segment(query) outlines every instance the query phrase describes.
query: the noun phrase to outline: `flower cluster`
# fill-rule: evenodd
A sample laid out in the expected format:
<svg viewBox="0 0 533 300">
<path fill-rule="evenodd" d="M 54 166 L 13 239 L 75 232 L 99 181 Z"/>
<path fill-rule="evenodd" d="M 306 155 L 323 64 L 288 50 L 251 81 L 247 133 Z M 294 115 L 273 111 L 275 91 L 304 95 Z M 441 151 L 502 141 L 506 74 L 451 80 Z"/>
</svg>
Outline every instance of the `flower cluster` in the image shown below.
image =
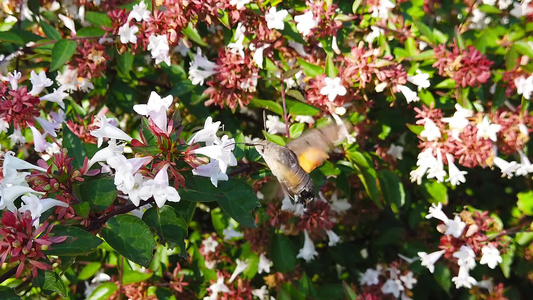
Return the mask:
<svg viewBox="0 0 533 300">
<path fill-rule="evenodd" d="M 479 263 L 484 264 L 493 269 L 503 261 L 498 248 L 504 246 L 502 239 L 489 239 L 488 233 L 495 230 L 495 223 L 493 219 L 487 216 L 488 212 L 478 213 L 480 212 L 470 213 L 465 211 L 450 220 L 442 210 L 442 203 L 437 205 L 433 204 L 426 216 L 427 219 L 435 218 L 443 222 L 438 228 L 443 234 L 440 245 L 441 250 L 428 254 L 424 252 L 419 252 L 418 255 L 422 262 L 422 266 L 426 266 L 433 274 L 435 263 L 444 255 L 445 258 L 456 263 L 459 268 L 457 275 L 451 279 L 457 288 L 464 287 L 471 288 L 479 282 L 468 273 L 476 266 L 476 258 L 481 256 Z"/>
<path fill-rule="evenodd" d="M 377 299 L 391 295 L 397 299 L 411 299 L 412 294 L 412 290 L 418 281 L 412 271 L 406 270 L 406 263 L 393 263 L 388 266 L 379 264 L 374 268 L 369 268 L 363 273 L 361 275 L 359 282 L 362 287 L 361 299 Z"/>
</svg>

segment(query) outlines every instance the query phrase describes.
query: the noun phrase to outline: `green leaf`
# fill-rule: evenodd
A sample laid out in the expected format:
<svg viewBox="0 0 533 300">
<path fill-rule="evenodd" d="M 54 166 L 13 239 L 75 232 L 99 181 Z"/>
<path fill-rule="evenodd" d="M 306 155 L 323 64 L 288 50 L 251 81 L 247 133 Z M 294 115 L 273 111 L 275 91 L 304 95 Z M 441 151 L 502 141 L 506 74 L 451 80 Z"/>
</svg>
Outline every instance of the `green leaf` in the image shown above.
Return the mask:
<svg viewBox="0 0 533 300">
<path fill-rule="evenodd" d="M 47 295 L 51 295 L 56 292 L 63 297 L 67 297 L 68 293 L 67 288 L 57 273 L 53 271 L 48 271 L 38 270 L 38 276 L 34 280 L 34 285 L 40 287 L 43 293 Z"/>
<path fill-rule="evenodd" d="M 404 231 L 404 228 L 400 227 L 391 227 L 389 228 L 388 228 L 382 233 L 379 236 L 374 242 L 375 245 L 382 246 L 394 244 L 402 240 L 402 236 Z"/>
<path fill-rule="evenodd" d="M 305 296 L 309 296 L 311 298 L 316 298 L 316 290 L 311 279 L 307 276 L 305 272 L 304 272 L 299 281 L 299 291 L 303 293 Z"/>
<path fill-rule="evenodd" d="M 513 262 L 515 254 L 516 247 L 514 243 L 511 241 L 509 241 L 510 245 L 508 247 L 507 245 L 507 250 L 506 252 L 501 254 L 502 259 L 502 263 L 500 263 L 500 267 L 505 277 L 505 278 L 509 278 L 511 275 L 511 266 Z"/>
<path fill-rule="evenodd" d="M 302 68 L 304 72 L 307 76 L 314 77 L 318 76 L 316 75 L 324 74 L 325 70 L 321 67 L 310 63 L 303 59 L 299 58 L 297 58 L 298 63 Z"/>
<path fill-rule="evenodd" d="M 518 209 L 524 213 L 524 214 L 529 216 L 533 216 L 533 191 L 529 191 L 527 192 L 522 192 L 517 194 L 518 200 L 517 205 Z"/>
<path fill-rule="evenodd" d="M 55 28 L 44 21 L 42 21 L 41 20 L 40 25 L 43 31 L 47 37 L 53 40 L 61 40 L 62 38 L 62 37 L 59 31 L 58 32 Z"/>
<path fill-rule="evenodd" d="M 116 284 L 112 282 L 107 282 L 100 284 L 91 294 L 87 299 L 88 300 L 93 300 L 108 299 L 118 288 Z"/>
<path fill-rule="evenodd" d="M 25 45 L 30 42 L 35 42 L 41 40 L 45 39 L 44 38 L 31 32 L 24 30 L 13 28 L 11 30 L 7 31 L 0 32 L 0 41 L 3 42 L 16 44 L 21 45 Z"/>
<path fill-rule="evenodd" d="M 72 56 L 76 51 L 77 47 L 77 43 L 75 41 L 62 39 L 57 42 L 54 46 L 52 50 L 52 60 L 51 64 L 50 71 L 54 71 L 60 68 L 65 65 L 65 63 L 69 61 Z"/>
<path fill-rule="evenodd" d="M 126 51 L 122 54 L 120 54 L 116 53 L 117 64 L 118 70 L 121 74 L 127 78 L 129 78 L 131 74 L 129 74 L 133 64 L 134 56 L 131 52 Z"/>
<path fill-rule="evenodd" d="M 153 207 L 147 210 L 143 215 L 143 221 L 145 221 L 147 225 L 155 229 L 159 237 L 161 243 L 168 243 L 170 248 L 174 248 L 177 244 L 180 248 L 181 254 L 185 256 L 186 254 L 185 239 L 188 233 L 187 231 L 188 227 L 187 223 L 172 206 L 165 205 L 161 208 Z"/>
<path fill-rule="evenodd" d="M 338 69 L 335 66 L 333 61 L 333 57 L 332 55 L 328 55 L 327 57 L 325 71 L 327 76 L 331 78 L 336 78 L 338 73 Z"/>
<path fill-rule="evenodd" d="M 299 68 L 293 68 L 291 69 L 290 69 L 283 74 L 285 79 L 288 79 L 293 77 L 299 72 L 303 69 Z"/>
<path fill-rule="evenodd" d="M 284 235 L 277 234 L 272 238 L 271 251 L 272 259 L 275 269 L 280 272 L 284 273 L 293 271 L 296 265 L 297 261 L 296 255 L 297 256 L 296 248 L 294 244 L 288 237 Z"/>
<path fill-rule="evenodd" d="M 154 273 L 147 273 L 130 270 L 125 270 L 122 276 L 122 284 L 128 284 L 145 281 L 152 277 Z"/>
<path fill-rule="evenodd" d="M 185 188 L 180 188 L 179 192 L 182 201 L 199 202 L 212 202 L 224 197 L 224 196 L 218 188 L 213 185 L 209 179 L 204 177 L 193 176 L 191 177 L 186 177 L 186 184 Z"/>
<path fill-rule="evenodd" d="M 347 283 L 343 281 L 343 286 L 344 294 L 346 298 L 346 299 L 351 300 L 356 300 L 357 298 L 357 294 L 353 290 Z"/>
<path fill-rule="evenodd" d="M 516 65 L 517 64 L 519 55 L 514 46 L 512 46 L 507 52 L 505 55 L 505 61 L 506 69 L 509 70 L 513 70 Z"/>
<path fill-rule="evenodd" d="M 415 41 L 413 37 L 409 37 L 405 42 L 405 49 L 409 55 L 410 56 L 414 56 L 417 51 L 417 49 Z"/>
<path fill-rule="evenodd" d="M 357 14 L 357 10 L 363 1 L 364 0 L 355 0 L 352 5 L 352 12 L 354 15 Z"/>
<path fill-rule="evenodd" d="M 533 49 L 529 43 L 527 41 L 522 40 L 520 41 L 516 41 L 513 46 L 519 54 L 530 56 L 528 57 L 533 58 Z"/>
<path fill-rule="evenodd" d="M 447 187 L 442 183 L 441 183 L 434 181 L 425 181 L 421 186 L 428 199 L 429 202 L 435 204 L 439 203 L 443 203 L 445 206 L 448 202 Z"/>
<path fill-rule="evenodd" d="M 435 268 L 434 277 L 438 284 L 439 284 L 448 294 L 452 284 L 451 277 L 451 273 L 448 268 L 444 265 L 440 263 L 435 265 Z"/>
<path fill-rule="evenodd" d="M 153 250 L 156 245 L 153 235 L 148 225 L 137 217 L 130 215 L 119 215 L 113 217 L 107 221 L 106 226 L 102 228 L 101 235 L 108 244 L 119 253 L 128 259 L 144 267 L 148 267 L 153 256 Z"/>
<path fill-rule="evenodd" d="M 94 27 L 84 27 L 77 31 L 76 36 L 79 37 L 101 37 L 105 35 L 106 31 L 100 28 Z"/>
<path fill-rule="evenodd" d="M 72 163 L 73 167 L 77 169 L 81 168 L 83 166 L 86 155 L 86 151 L 80 138 L 71 131 L 64 122 L 62 129 L 63 133 L 63 139 L 62 146 L 68 150 L 69 157 L 73 157 Z"/>
<path fill-rule="evenodd" d="M 266 136 L 266 140 L 270 141 L 279 145 L 283 146 L 286 144 L 282 137 L 277 135 L 271 134 L 267 132 L 264 132 L 265 136 Z"/>
<path fill-rule="evenodd" d="M 286 95 L 298 100 L 302 102 L 306 102 L 307 100 L 301 92 L 297 90 L 293 89 L 286 91 Z"/>
<path fill-rule="evenodd" d="M 294 138 L 292 139 L 299 137 L 302 133 L 305 127 L 305 124 L 303 123 L 295 123 L 290 126 L 289 130 L 291 138 Z"/>
<path fill-rule="evenodd" d="M 432 43 L 434 42 L 434 38 L 432 30 L 426 25 L 422 22 L 418 20 L 413 20 L 413 22 L 418 29 L 421 34 L 427 38 Z"/>
<path fill-rule="evenodd" d="M 361 153 L 357 151 L 349 151 L 346 156 L 352 163 L 358 172 L 358 176 L 364 186 L 367 193 L 371 199 L 378 207 L 382 208 L 382 204 L 380 201 L 378 189 L 377 184 L 377 174 L 375 170 L 372 166 L 372 162 L 368 159 Z"/>
<path fill-rule="evenodd" d="M 182 31 L 183 34 L 191 40 L 198 44 L 199 45 L 204 47 L 208 45 L 202 38 L 200 34 L 198 32 L 196 28 L 194 28 L 192 22 L 189 22 L 188 26 L 184 29 Z"/>
<path fill-rule="evenodd" d="M 430 59 L 434 59 L 434 51 L 432 50 L 427 50 L 415 55 L 414 55 L 409 58 L 409 60 L 414 61 L 425 61 Z"/>
<path fill-rule="evenodd" d="M 99 28 L 102 26 L 109 28 L 113 27 L 112 26 L 112 21 L 108 15 L 104 13 L 100 13 L 91 11 L 90 12 L 86 12 L 85 17 L 86 20 L 92 24 Z"/>
<path fill-rule="evenodd" d="M 299 103 L 293 104 L 289 110 L 289 113 L 293 116 L 300 116 L 298 115 L 305 116 L 314 116 L 320 113 L 320 109 L 317 108 L 313 106 L 304 103 Z"/>
<path fill-rule="evenodd" d="M 424 130 L 424 126 L 418 125 L 406 124 L 409 130 L 417 135 L 418 135 Z"/>
<path fill-rule="evenodd" d="M 273 101 L 269 100 L 263 100 L 254 98 L 254 99 L 250 101 L 250 104 L 255 107 L 259 107 L 267 109 L 279 115 L 283 115 L 283 109 L 281 105 Z"/>
<path fill-rule="evenodd" d="M 402 207 L 405 203 L 405 192 L 404 187 L 398 175 L 393 172 L 389 170 L 381 170 L 378 174 L 379 183 L 385 202 L 390 204 L 393 211 L 398 212 L 400 207 Z"/>
<path fill-rule="evenodd" d="M 96 212 L 105 210 L 112 204 L 118 195 L 118 191 L 114 183 L 114 177 L 108 176 L 98 176 L 100 177 L 85 178 L 83 182 L 78 182 L 73 185 L 73 191 L 75 196 L 82 202 L 89 202 L 91 205 L 91 210 Z"/>
<path fill-rule="evenodd" d="M 91 277 L 95 275 L 100 269 L 102 265 L 100 262 L 92 262 L 85 266 L 84 266 L 78 275 L 78 279 L 82 281 L 86 281 L 87 280 Z"/>
<path fill-rule="evenodd" d="M 81 228 L 73 226 L 63 226 L 55 225 L 51 231 L 51 236 L 66 236 L 67 238 L 64 242 L 51 245 L 49 250 L 45 251 L 46 255 L 67 256 L 75 256 L 85 254 L 96 250 L 97 247 L 102 243 L 101 239 Z"/>
<path fill-rule="evenodd" d="M 455 81 L 456 80 L 450 79 L 452 78 L 448 78 L 444 80 L 436 85 L 435 88 L 444 89 L 452 89 L 456 87 L 457 85 Z"/>
<path fill-rule="evenodd" d="M 16 294 L 13 288 L 10 288 L 6 286 L 0 286 L 0 299 L 7 300 L 19 300 L 22 298 Z"/>
<path fill-rule="evenodd" d="M 302 44 L 306 45 L 307 43 L 303 38 L 299 32 L 296 27 L 296 25 L 293 21 L 288 23 L 286 22 L 283 30 L 280 31 L 284 37 L 285 36 L 288 39 L 296 42 Z"/>
<path fill-rule="evenodd" d="M 255 208 L 259 207 L 259 202 L 255 193 L 251 186 L 245 182 L 235 179 L 230 179 L 229 181 L 219 182 L 219 189 L 226 196 L 217 200 L 220 206 L 226 213 L 240 224 L 246 227 L 252 228 L 256 227 L 253 214 L 252 213 Z"/>
</svg>

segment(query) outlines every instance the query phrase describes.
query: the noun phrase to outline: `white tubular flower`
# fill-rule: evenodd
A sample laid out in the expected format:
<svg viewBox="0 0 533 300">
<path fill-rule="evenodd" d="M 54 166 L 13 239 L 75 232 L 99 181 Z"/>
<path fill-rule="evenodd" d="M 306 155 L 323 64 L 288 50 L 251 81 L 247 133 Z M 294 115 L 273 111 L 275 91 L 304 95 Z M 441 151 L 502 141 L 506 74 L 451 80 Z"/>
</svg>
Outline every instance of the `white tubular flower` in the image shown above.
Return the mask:
<svg viewBox="0 0 533 300">
<path fill-rule="evenodd" d="M 272 134 L 276 134 L 281 133 L 286 131 L 286 124 L 281 121 L 279 116 L 271 115 L 267 115 L 267 119 L 265 123 L 266 128 L 268 133 Z"/>
<path fill-rule="evenodd" d="M 89 133 L 93 136 L 97 138 L 97 145 L 99 148 L 102 144 L 104 138 L 117 139 L 131 141 L 133 138 L 120 129 L 108 123 L 112 120 L 108 120 L 103 114 L 99 119 L 99 129 L 94 130 Z"/>
<path fill-rule="evenodd" d="M 519 77 L 514 80 L 514 82 L 517 88 L 517 94 L 522 95 L 525 99 L 530 100 L 531 96 L 533 92 L 533 74 L 526 79 L 524 76 Z"/>
<path fill-rule="evenodd" d="M 264 272 L 268 274 L 269 272 L 270 274 L 270 268 L 273 264 L 273 262 L 271 261 L 266 257 L 264 253 L 262 253 L 259 258 L 258 269 L 258 274 L 262 274 Z"/>
<path fill-rule="evenodd" d="M 404 289 L 403 284 L 402 286 L 401 280 L 397 279 L 388 279 L 381 288 L 382 293 L 385 294 L 391 294 L 395 297 L 397 298 L 401 295 L 400 294 Z"/>
<path fill-rule="evenodd" d="M 207 146 L 215 144 L 215 141 L 221 140 L 215 135 L 220 127 L 221 123 L 220 121 L 212 123 L 212 117 L 208 117 L 204 124 L 204 128 L 199 131 L 195 133 L 188 143 L 189 145 L 200 142 L 205 142 Z"/>
<path fill-rule="evenodd" d="M 31 213 L 32 219 L 34 219 L 33 226 L 37 228 L 39 225 L 39 218 L 42 213 L 55 206 L 67 207 L 69 206 L 67 203 L 57 200 L 49 198 L 42 199 L 38 198 L 35 194 L 28 194 L 28 196 L 22 196 L 21 198 L 24 203 L 20 209 L 21 212 L 30 211 Z"/>
<path fill-rule="evenodd" d="M 62 14 L 59 14 L 58 17 L 64 23 L 65 27 L 69 29 L 71 31 L 71 35 L 75 35 L 76 34 L 76 30 L 74 22 L 72 19 Z"/>
<path fill-rule="evenodd" d="M 26 139 L 22 133 L 20 127 L 15 127 L 14 131 L 13 132 L 9 137 L 12 143 L 15 144 L 22 144 L 26 143 Z"/>
<path fill-rule="evenodd" d="M 44 152 L 50 145 L 50 143 L 46 142 L 45 138 L 46 136 L 46 132 L 44 135 L 39 132 L 40 131 L 35 128 L 36 127 L 30 126 L 33 136 L 34 148 L 36 152 Z"/>
<path fill-rule="evenodd" d="M 462 221 L 460 217 L 457 214 L 454 219 L 450 219 L 444 222 L 447 227 L 447 231 L 443 234 L 447 235 L 451 235 L 455 237 L 455 238 L 459 238 L 462 234 L 466 226 L 466 223 Z"/>
<path fill-rule="evenodd" d="M 49 121 L 39 117 L 35 117 L 34 119 L 36 120 L 46 133 L 53 137 L 57 137 L 57 135 L 55 131 L 57 129 L 61 126 L 61 123 L 53 123 Z"/>
<path fill-rule="evenodd" d="M 204 247 L 204 251 L 206 254 L 212 252 L 216 252 L 216 248 L 219 244 L 217 241 L 212 238 L 212 236 L 209 236 L 208 238 L 202 241 L 202 243 Z"/>
<path fill-rule="evenodd" d="M 212 145 L 199 148 L 192 150 L 190 153 L 201 154 L 216 160 L 222 173 L 226 173 L 228 166 L 233 166 L 237 165 L 237 161 L 232 151 L 233 151 L 235 147 L 235 143 L 233 138 L 229 139 L 227 135 L 224 135 L 221 139 L 219 144 Z"/>
<path fill-rule="evenodd" d="M 516 161 L 506 162 L 508 161 L 502 159 L 498 157 L 495 157 L 493 163 L 500 169 L 502 173 L 502 177 L 504 176 L 509 178 L 513 177 L 515 172 L 520 166 Z"/>
<path fill-rule="evenodd" d="M 418 91 L 430 87 L 429 74 L 425 73 L 424 74 L 420 69 L 416 70 L 416 75 L 410 76 L 408 76 L 407 80 L 411 83 L 416 85 L 418 87 Z"/>
<path fill-rule="evenodd" d="M 360 284 L 369 286 L 373 285 L 377 285 L 379 282 L 379 276 L 381 275 L 381 271 L 376 269 L 368 268 L 361 276 L 359 280 Z"/>
<path fill-rule="evenodd" d="M 270 46 L 270 44 L 264 44 L 264 45 L 258 48 L 250 47 L 251 48 L 255 48 L 250 50 L 254 50 L 253 59 L 254 63 L 260 68 L 262 69 L 263 67 L 263 61 L 264 59 L 263 54 L 264 50 Z"/>
<path fill-rule="evenodd" d="M 326 233 L 329 239 L 328 246 L 335 246 L 340 240 L 339 236 L 334 232 L 331 230 L 327 230 Z"/>
<path fill-rule="evenodd" d="M 244 260 L 236 259 L 237 265 L 235 269 L 228 282 L 230 283 L 234 281 L 236 277 L 247 269 L 248 269 L 249 265 L 248 266 L 247 260 Z"/>
<path fill-rule="evenodd" d="M 148 100 L 147 104 L 138 104 L 133 107 L 134 111 L 141 115 L 148 116 L 153 121 L 156 126 L 167 134 L 168 130 L 167 126 L 168 122 L 167 111 L 172 104 L 173 103 L 173 99 L 172 95 L 167 95 L 169 96 L 163 98 L 158 94 L 154 91 L 152 91 Z"/>
<path fill-rule="evenodd" d="M 350 209 L 351 205 L 346 198 L 342 199 L 338 199 L 337 191 L 335 191 L 331 197 L 330 200 L 330 205 L 331 209 L 337 213 L 342 213 Z"/>
<path fill-rule="evenodd" d="M 317 21 L 311 10 L 310 10 L 305 13 L 306 14 L 295 16 L 294 19 L 297 23 L 297 29 L 304 37 L 309 35 L 311 30 L 317 27 L 318 25 L 318 19 Z"/>
<path fill-rule="evenodd" d="M 134 19 L 138 22 L 145 21 L 149 21 L 150 19 L 150 11 L 148 10 L 146 5 L 144 1 L 142 1 L 138 4 L 134 5 L 132 10 L 128 16 L 127 22 L 128 22 L 133 19 Z"/>
<path fill-rule="evenodd" d="M 173 186 L 169 186 L 169 182 L 167 170 L 170 164 L 165 164 L 164 166 L 156 175 L 153 180 L 147 180 L 139 192 L 141 199 L 146 200 L 152 196 L 153 196 L 158 207 L 162 207 L 166 201 L 175 202 L 179 202 L 181 198 L 177 191 Z"/>
<path fill-rule="evenodd" d="M 396 5 L 389 0 L 380 0 L 378 5 L 373 7 L 372 17 L 377 18 L 384 20 L 388 19 L 389 13 L 389 11 L 393 9 Z"/>
<path fill-rule="evenodd" d="M 201 48 L 197 48 L 197 52 L 193 59 L 190 63 L 189 74 L 189 78 L 194 86 L 199 84 L 203 86 L 205 79 L 217 73 L 217 68 L 218 68 L 217 64 L 210 61 L 204 56 L 203 57 Z"/>
<path fill-rule="evenodd" d="M 90 160 L 89 159 L 88 166 L 87 170 L 88 169 L 97 162 L 103 162 L 107 160 L 109 158 L 115 156 L 121 155 L 124 151 L 124 144 L 117 145 L 116 140 L 112 139 L 108 141 L 108 146 L 96 152 Z"/>
<path fill-rule="evenodd" d="M 461 105 L 457 104 L 455 105 L 456 111 L 452 117 L 446 118 L 442 118 L 442 121 L 449 124 L 449 126 L 452 131 L 452 137 L 460 141 L 459 135 L 470 122 L 468 118 L 473 116 L 473 111 L 468 109 L 463 108 Z"/>
<path fill-rule="evenodd" d="M 446 182 L 450 182 L 453 186 L 459 185 L 460 183 L 464 183 L 466 180 L 465 176 L 463 176 L 467 174 L 467 171 L 460 171 L 457 167 L 453 162 L 453 156 L 449 154 L 445 154 L 448 162 L 449 172 L 449 177 L 450 178 L 446 179 Z"/>
<path fill-rule="evenodd" d="M 279 11 L 277 11 L 276 7 L 271 7 L 267 13 L 265 15 L 265 19 L 267 22 L 267 27 L 270 29 L 284 30 L 284 24 L 283 20 L 287 17 L 288 13 L 288 11 L 283 9 Z"/>
<path fill-rule="evenodd" d="M 219 162 L 215 159 L 212 159 L 208 164 L 202 165 L 192 170 L 193 175 L 195 175 L 205 177 L 209 177 L 213 185 L 216 187 L 218 186 L 218 181 L 227 181 L 229 178 L 227 174 L 221 172 L 221 170 L 219 166 Z"/>
<path fill-rule="evenodd" d="M 152 34 L 149 38 L 149 43 L 147 47 L 147 50 L 151 51 L 151 55 L 154 60 L 155 58 L 155 64 L 159 64 L 164 61 L 169 66 L 171 65 L 169 51 L 170 50 L 167 37 L 166 35 L 162 35 L 158 36 Z"/>
<path fill-rule="evenodd" d="M 408 104 L 412 102 L 416 102 L 420 101 L 420 98 L 418 96 L 417 92 L 412 90 L 408 87 L 407 86 L 398 84 L 397 86 L 398 88 L 402 93 L 406 99 L 406 101 Z"/>
<path fill-rule="evenodd" d="M 21 185 L 14 185 L 9 183 L 5 183 L 5 178 L 0 185 L 0 210 L 8 209 L 9 211 L 13 212 L 16 210 L 16 206 L 14 205 L 14 201 L 19 197 L 25 194 L 30 193 L 44 194 L 45 193 L 40 193 L 34 190 L 27 186 Z"/>
<path fill-rule="evenodd" d="M 243 9 L 245 5 L 251 2 L 251 0 L 230 0 L 230 5 L 235 6 L 237 10 L 239 10 Z"/>
<path fill-rule="evenodd" d="M 403 158 L 403 153 L 404 147 L 399 145 L 395 145 L 393 142 L 390 147 L 387 151 L 386 153 L 392 157 L 396 160 L 402 160 Z"/>
<path fill-rule="evenodd" d="M 403 275 L 402 275 L 399 277 L 402 282 L 403 282 L 405 287 L 409 289 L 412 289 L 417 282 L 417 279 L 413 277 L 413 272 L 409 271 L 405 276 Z"/>
<path fill-rule="evenodd" d="M 229 222 L 229 227 L 224 229 L 223 232 L 225 242 L 234 238 L 241 238 L 243 237 L 243 233 L 235 230 L 235 228 L 232 221 Z"/>
<path fill-rule="evenodd" d="M 4 160 L 2 170 L 4 178 L 12 176 L 17 174 L 17 170 L 27 170 L 32 169 L 37 170 L 43 172 L 47 172 L 47 170 L 41 167 L 32 164 L 19 158 L 15 157 L 15 152 L 9 151 L 4 154 Z"/>
<path fill-rule="evenodd" d="M 469 289 L 472 288 L 472 285 L 476 285 L 477 281 L 472 277 L 469 274 L 469 269 L 461 266 L 459 269 L 458 276 L 452 278 L 452 282 L 454 282 L 458 290 L 461 287 L 465 287 Z"/>
<path fill-rule="evenodd" d="M 482 121 L 482 123 L 476 125 L 477 129 L 478 129 L 476 137 L 478 141 L 482 137 L 485 139 L 489 139 L 496 143 L 497 139 L 497 132 L 499 132 L 501 128 L 501 125 L 497 124 L 491 124 L 489 119 L 487 115 L 485 115 Z"/>
<path fill-rule="evenodd" d="M 525 176 L 528 174 L 533 172 L 533 166 L 523 151 L 519 150 L 520 160 L 520 164 L 518 167 L 516 171 L 516 175 L 519 176 Z"/>
<path fill-rule="evenodd" d="M 439 128 L 431 119 L 427 118 L 425 118 L 424 129 L 420 134 L 420 136 L 425 138 L 429 141 L 434 141 L 441 137 L 441 132 Z"/>
<path fill-rule="evenodd" d="M 130 27 L 128 23 L 126 23 L 119 28 L 118 35 L 119 33 L 121 43 L 124 44 L 130 43 L 135 44 L 137 43 L 137 38 L 136 33 L 139 31 L 138 27 L 134 25 Z"/>
<path fill-rule="evenodd" d="M 476 264 L 475 259 L 475 254 L 473 250 L 470 246 L 464 245 L 462 245 L 460 249 L 453 254 L 453 257 L 457 258 L 458 260 L 457 262 L 460 267 L 463 267 L 469 270 L 474 268 Z"/>
<path fill-rule="evenodd" d="M 305 239 L 303 248 L 300 249 L 297 258 L 302 258 L 308 262 L 314 259 L 318 254 L 318 252 L 316 252 L 315 247 L 313 242 L 310 238 L 308 233 L 307 230 L 304 230 L 304 237 Z"/>
<path fill-rule="evenodd" d="M 128 159 L 122 155 L 118 155 L 107 158 L 107 162 L 111 168 L 115 169 L 114 184 L 121 189 L 130 190 L 134 188 L 135 182 L 134 174 L 145 164 L 149 162 L 153 158 L 149 156 L 145 157 Z"/>
<path fill-rule="evenodd" d="M 440 258 L 445 252 L 445 250 L 441 250 L 428 254 L 424 252 L 419 252 L 417 253 L 421 260 L 421 264 L 422 266 L 426 266 L 431 273 L 435 272 L 434 271 L 434 265 Z"/>
<path fill-rule="evenodd" d="M 266 285 L 263 285 L 260 289 L 256 289 L 252 290 L 252 295 L 259 298 L 261 300 L 269 300 L 269 293 Z"/>
<path fill-rule="evenodd" d="M 441 151 L 437 148 L 437 156 L 436 163 L 428 169 L 428 173 L 427 177 L 428 179 L 435 178 L 439 181 L 437 182 L 443 182 L 444 178 L 447 174 L 444 168 Z"/>
<path fill-rule="evenodd" d="M 212 294 L 211 295 L 209 298 L 210 299 L 217 299 L 218 293 L 229 293 L 230 291 L 228 287 L 224 284 L 224 277 L 218 277 L 217 280 L 218 281 L 209 287 L 209 288 Z"/>
<path fill-rule="evenodd" d="M 39 94 L 47 87 L 51 86 L 54 83 L 48 78 L 47 78 L 46 74 L 43 70 L 37 75 L 35 71 L 32 70 L 30 76 L 30 80 L 32 84 L 32 90 L 30 91 L 30 95 L 35 96 Z"/>
<path fill-rule="evenodd" d="M 502 263 L 503 260 L 498 249 L 492 244 L 483 247 L 482 250 L 482 257 L 480 261 L 480 264 L 485 264 L 489 266 L 489 268 L 493 269 L 499 264 L 497 263 Z"/>
<path fill-rule="evenodd" d="M 323 95 L 327 95 L 329 101 L 333 102 L 337 96 L 342 96 L 346 95 L 347 91 L 345 87 L 343 86 L 341 82 L 341 78 L 339 77 L 334 78 L 326 77 L 324 80 L 326 85 L 320 90 L 320 94 Z"/>
<path fill-rule="evenodd" d="M 372 44 L 374 40 L 384 34 L 384 30 L 376 26 L 372 25 L 370 27 L 372 31 L 364 37 L 364 39 L 367 43 Z"/>
<path fill-rule="evenodd" d="M 445 213 L 442 210 L 442 203 L 439 202 L 437 205 L 433 204 L 432 205 L 429 209 L 429 213 L 425 216 L 426 219 L 435 218 L 444 222 L 446 222 L 449 220 Z"/>
<path fill-rule="evenodd" d="M 437 160 L 433 155 L 433 150 L 432 148 L 428 148 L 420 153 L 417 157 L 417 164 L 418 168 L 417 169 L 410 172 L 410 178 L 412 182 L 417 181 L 417 184 L 421 184 L 421 181 L 423 177 L 428 169 L 433 167 L 437 162 Z"/>
</svg>

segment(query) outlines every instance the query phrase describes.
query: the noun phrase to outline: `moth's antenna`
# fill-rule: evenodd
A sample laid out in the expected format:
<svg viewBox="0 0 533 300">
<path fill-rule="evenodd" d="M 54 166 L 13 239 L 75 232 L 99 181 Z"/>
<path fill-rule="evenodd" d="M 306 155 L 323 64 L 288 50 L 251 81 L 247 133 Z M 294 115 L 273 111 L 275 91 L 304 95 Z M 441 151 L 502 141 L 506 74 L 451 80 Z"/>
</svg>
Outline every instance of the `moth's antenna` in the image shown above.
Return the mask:
<svg viewBox="0 0 533 300">
<path fill-rule="evenodd" d="M 283 116 L 285 124 L 286 130 L 286 135 L 289 140 L 290 138 L 289 126 L 288 119 L 286 106 L 285 95 L 284 82 L 285 78 L 284 73 L 281 73 L 280 78 L 281 89 L 281 93 L 283 108 Z"/>
</svg>

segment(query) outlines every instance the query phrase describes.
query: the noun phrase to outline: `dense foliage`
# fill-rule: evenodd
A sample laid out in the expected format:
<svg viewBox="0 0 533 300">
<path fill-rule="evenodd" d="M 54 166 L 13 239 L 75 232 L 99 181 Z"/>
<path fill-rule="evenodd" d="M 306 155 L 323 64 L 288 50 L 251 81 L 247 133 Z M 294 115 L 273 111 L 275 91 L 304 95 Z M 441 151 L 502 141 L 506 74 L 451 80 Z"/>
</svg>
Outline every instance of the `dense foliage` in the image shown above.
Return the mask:
<svg viewBox="0 0 533 300">
<path fill-rule="evenodd" d="M 162 0 L 149 2 L 121 0 L 83 1 L 3 0 L 0 12 L 0 139 L 2 162 L 0 189 L 0 299 L 45 297 L 83 299 L 432 299 L 526 299 L 533 291 L 533 208 L 532 165 L 529 158 L 533 117 L 529 110 L 533 87 L 533 0 L 374 0 L 338 1 Z M 317 198 L 305 206 L 285 194 L 253 143 L 263 138 L 282 145 L 318 128 L 333 128 L 343 137 L 324 162 L 310 173 Z"/>
</svg>

